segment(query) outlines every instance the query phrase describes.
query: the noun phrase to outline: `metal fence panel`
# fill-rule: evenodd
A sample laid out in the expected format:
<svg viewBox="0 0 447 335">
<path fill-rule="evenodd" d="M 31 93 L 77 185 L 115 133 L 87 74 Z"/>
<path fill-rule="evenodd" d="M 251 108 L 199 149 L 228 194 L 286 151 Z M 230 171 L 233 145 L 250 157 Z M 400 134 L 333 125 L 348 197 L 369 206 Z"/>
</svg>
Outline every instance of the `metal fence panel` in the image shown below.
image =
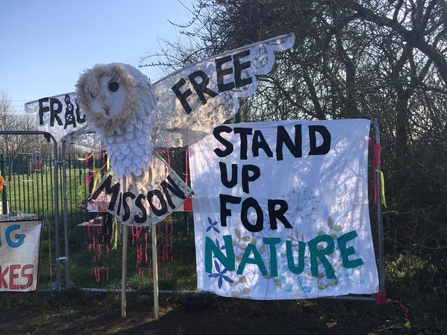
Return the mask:
<svg viewBox="0 0 447 335">
<path fill-rule="evenodd" d="M 66 277 L 70 271 L 70 278 L 77 287 L 102 290 L 119 289 L 121 277 L 121 227 L 114 222 L 114 218 L 104 213 L 90 213 L 86 211 L 87 199 L 95 182 L 105 170 L 105 157 L 102 151 L 90 152 L 72 147 L 60 160 L 52 155 L 43 155 L 41 169 L 33 168 L 29 154 L 19 155 L 12 163 L 13 157 L 0 154 L 0 172 L 7 184 L 1 196 L 0 216 L 4 212 L 24 218 L 28 215 L 47 221 L 44 226 L 44 242 L 42 246 L 40 289 L 46 289 L 51 286 L 61 267 L 66 266 Z M 177 212 L 157 226 L 157 245 L 161 290 L 196 290 L 195 262 L 195 249 L 192 213 L 181 213 Z M 151 259 L 150 228 L 130 228 L 129 238 L 128 275 L 128 287 L 132 289 L 144 289 L 151 286 L 153 265 Z M 376 213 L 372 207 L 371 217 L 376 219 L 378 223 L 372 222 L 373 229 L 377 231 L 376 249 L 380 280 L 380 291 L 384 293 L 384 271 L 381 203 L 380 197 Z M 179 175 L 183 175 L 187 178 L 186 150 L 166 151 L 162 154 Z M 68 231 L 68 245 L 70 249 L 70 263 L 56 251 L 56 263 L 52 259 L 58 244 L 54 242 L 57 230 L 62 228 L 66 221 Z M 376 143 L 381 144 L 378 126 L 374 124 Z M 54 201 L 54 188 L 58 189 L 58 202 Z M 381 167 L 371 165 L 374 172 Z M 53 179 L 57 168 L 57 184 Z M 66 187 L 63 187 L 64 173 L 66 178 Z M 59 236 L 59 242 L 65 240 L 65 236 Z M 55 214 L 62 217 L 53 219 Z M 55 210 L 55 202 L 59 208 Z M 380 177 L 378 181 L 380 189 Z"/>
</svg>

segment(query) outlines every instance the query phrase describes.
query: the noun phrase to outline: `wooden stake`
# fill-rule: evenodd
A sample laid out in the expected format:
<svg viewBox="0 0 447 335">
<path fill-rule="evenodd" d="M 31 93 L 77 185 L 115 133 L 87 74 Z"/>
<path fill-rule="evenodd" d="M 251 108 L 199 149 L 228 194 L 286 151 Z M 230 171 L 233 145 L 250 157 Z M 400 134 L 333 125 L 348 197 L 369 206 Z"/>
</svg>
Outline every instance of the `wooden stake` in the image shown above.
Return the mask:
<svg viewBox="0 0 447 335">
<path fill-rule="evenodd" d="M 121 312 L 121 316 L 122 318 L 126 317 L 126 301 L 127 267 L 127 260 L 128 238 L 128 226 L 123 224 L 122 227 L 123 231 L 122 256 L 122 287 Z"/>
<path fill-rule="evenodd" d="M 159 319 L 159 301 L 158 280 L 158 266 L 157 245 L 156 235 L 157 231 L 157 225 L 155 224 L 151 224 L 152 228 L 152 233 L 151 231 L 152 239 L 152 251 L 153 273 L 153 280 L 154 302 L 154 308 L 155 320 L 158 321 Z"/>
</svg>

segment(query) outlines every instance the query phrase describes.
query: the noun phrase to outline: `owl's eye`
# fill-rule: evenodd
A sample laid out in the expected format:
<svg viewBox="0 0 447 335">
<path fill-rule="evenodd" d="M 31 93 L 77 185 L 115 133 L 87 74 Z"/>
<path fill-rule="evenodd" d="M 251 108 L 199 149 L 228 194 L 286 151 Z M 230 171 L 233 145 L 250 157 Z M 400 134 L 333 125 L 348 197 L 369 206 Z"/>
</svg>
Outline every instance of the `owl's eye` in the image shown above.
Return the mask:
<svg viewBox="0 0 447 335">
<path fill-rule="evenodd" d="M 119 84 L 116 82 L 113 82 L 109 83 L 108 87 L 110 91 L 115 92 L 119 89 Z"/>
<path fill-rule="evenodd" d="M 91 98 L 95 99 L 95 97 L 91 92 L 90 94 Z"/>
</svg>

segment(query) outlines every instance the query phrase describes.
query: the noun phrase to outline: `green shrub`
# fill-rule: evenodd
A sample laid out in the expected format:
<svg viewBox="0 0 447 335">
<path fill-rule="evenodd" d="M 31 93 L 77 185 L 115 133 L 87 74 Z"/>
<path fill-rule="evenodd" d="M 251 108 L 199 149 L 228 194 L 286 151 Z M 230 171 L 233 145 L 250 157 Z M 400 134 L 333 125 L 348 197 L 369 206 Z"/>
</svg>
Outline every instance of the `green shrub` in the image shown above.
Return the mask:
<svg viewBox="0 0 447 335">
<path fill-rule="evenodd" d="M 414 299 L 427 298 L 429 294 L 433 294 L 435 289 L 434 280 L 436 270 L 435 266 L 413 255 L 406 255 L 402 254 L 392 260 L 390 256 L 386 261 L 385 268 L 386 284 L 388 295 L 394 297 L 398 297 L 406 299 Z"/>
</svg>

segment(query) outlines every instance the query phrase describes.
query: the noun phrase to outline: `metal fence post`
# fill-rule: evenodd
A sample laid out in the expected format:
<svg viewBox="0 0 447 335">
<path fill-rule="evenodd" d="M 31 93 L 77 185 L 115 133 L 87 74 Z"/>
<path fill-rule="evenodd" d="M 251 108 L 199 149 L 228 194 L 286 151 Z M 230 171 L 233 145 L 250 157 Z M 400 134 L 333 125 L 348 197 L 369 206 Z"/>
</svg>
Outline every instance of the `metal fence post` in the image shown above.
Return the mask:
<svg viewBox="0 0 447 335">
<path fill-rule="evenodd" d="M 384 186 L 381 181 L 381 169 L 382 169 L 380 161 L 380 151 L 378 153 L 379 157 L 379 161 L 374 163 L 378 165 L 373 166 L 375 170 L 374 172 L 376 175 L 377 185 L 377 206 L 378 242 L 378 255 L 379 277 L 379 291 L 384 294 L 386 294 L 385 281 L 385 272 L 384 249 L 383 226 L 382 199 L 382 189 Z M 380 130 L 379 123 L 373 121 L 372 124 L 375 129 L 375 144 L 380 146 Z"/>
</svg>

